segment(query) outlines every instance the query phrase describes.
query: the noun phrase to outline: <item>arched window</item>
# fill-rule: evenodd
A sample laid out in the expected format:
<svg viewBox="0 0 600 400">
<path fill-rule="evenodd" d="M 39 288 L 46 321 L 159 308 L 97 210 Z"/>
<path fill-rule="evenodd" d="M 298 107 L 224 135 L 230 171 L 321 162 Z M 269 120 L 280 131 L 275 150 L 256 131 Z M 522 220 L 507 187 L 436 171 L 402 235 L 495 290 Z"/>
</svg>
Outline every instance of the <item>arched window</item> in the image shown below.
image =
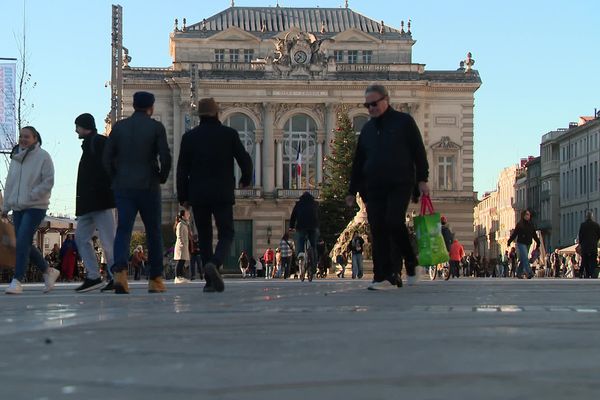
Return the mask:
<svg viewBox="0 0 600 400">
<path fill-rule="evenodd" d="M 353 118 L 352 123 L 354 130 L 358 136 L 359 133 L 360 135 L 361 130 L 366 123 L 369 119 L 370 118 L 366 115 L 358 115 Z"/>
<path fill-rule="evenodd" d="M 299 114 L 294 116 L 285 123 L 283 137 L 283 187 L 286 189 L 303 189 L 316 187 L 316 123 L 311 117 L 305 114 Z"/>
<path fill-rule="evenodd" d="M 254 152 L 255 136 L 255 125 L 252 119 L 242 113 L 236 113 L 227 117 L 224 124 L 238 131 L 240 139 L 246 150 L 251 156 L 253 160 L 255 156 Z M 236 162 L 234 170 L 236 186 L 238 185 L 241 177 L 241 171 Z"/>
</svg>

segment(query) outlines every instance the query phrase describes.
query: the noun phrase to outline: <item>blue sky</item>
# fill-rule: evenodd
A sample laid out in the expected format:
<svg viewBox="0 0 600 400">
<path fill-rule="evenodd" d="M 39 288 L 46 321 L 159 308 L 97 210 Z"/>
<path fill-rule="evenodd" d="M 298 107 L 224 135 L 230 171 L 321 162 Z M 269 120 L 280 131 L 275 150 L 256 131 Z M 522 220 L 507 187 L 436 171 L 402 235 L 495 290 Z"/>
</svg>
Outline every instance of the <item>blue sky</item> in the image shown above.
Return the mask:
<svg viewBox="0 0 600 400">
<path fill-rule="evenodd" d="M 600 2 L 595 0 L 455 1 L 426 0 L 411 1 L 349 0 L 350 8 L 376 20 L 384 20 L 387 26 L 399 27 L 401 20 L 412 19 L 413 37 L 417 42 L 413 48 L 413 62 L 426 64 L 427 70 L 453 70 L 470 50 L 484 83 L 475 95 L 475 189 L 480 194 L 493 188 L 500 170 L 526 156 L 539 154 L 539 142 L 543 134 L 577 120 L 580 115 L 592 115 L 594 108 L 600 109 L 600 23 Z M 109 107 L 109 91 L 103 86 L 110 78 L 110 33 L 111 1 L 26 0 L 26 30 L 30 72 L 37 85 L 28 96 L 34 106 L 28 121 L 43 134 L 44 145 L 55 161 L 56 183 L 49 209 L 56 213 L 74 213 L 75 183 L 81 144 L 74 131 L 74 118 L 82 112 L 92 112 L 101 128 Z M 230 0 L 192 1 L 123 0 L 124 24 L 124 44 L 130 51 L 133 66 L 170 66 L 169 37 L 175 18 L 187 18 L 189 26 L 230 6 Z M 0 57 L 19 57 L 16 37 L 21 35 L 23 20 L 23 0 L 3 2 L 0 18 Z M 344 0 L 288 0 L 279 2 L 283 7 L 343 7 Z M 236 0 L 236 6 L 274 6 L 277 0 Z M 0 165 L 0 179 L 4 179 L 6 173 L 3 161 Z"/>
</svg>

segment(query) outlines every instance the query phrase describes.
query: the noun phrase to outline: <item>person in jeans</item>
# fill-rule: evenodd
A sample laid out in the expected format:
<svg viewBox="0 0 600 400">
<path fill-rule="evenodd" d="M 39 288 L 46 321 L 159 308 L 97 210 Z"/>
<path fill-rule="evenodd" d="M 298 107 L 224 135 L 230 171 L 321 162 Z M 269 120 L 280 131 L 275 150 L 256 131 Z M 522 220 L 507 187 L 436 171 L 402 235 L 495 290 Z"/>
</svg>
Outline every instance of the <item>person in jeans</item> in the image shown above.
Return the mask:
<svg viewBox="0 0 600 400">
<path fill-rule="evenodd" d="M 272 279 L 273 275 L 273 269 L 275 257 L 275 254 L 271 247 L 268 247 L 263 256 L 265 263 L 266 267 L 265 274 L 265 279 Z"/>
<path fill-rule="evenodd" d="M 176 272 L 174 280 L 174 284 L 180 284 L 189 283 L 189 280 L 185 276 L 184 272 L 185 268 L 185 263 L 191 259 L 189 250 L 190 244 L 190 229 L 188 221 L 189 219 L 189 212 L 184 209 L 179 211 L 175 224 L 176 240 L 174 248 L 174 260 L 177 261 L 176 268 Z"/>
<path fill-rule="evenodd" d="M 10 156 L 11 160 L 7 176 L 4 193 L 4 201 L 2 207 L 2 217 L 6 218 L 9 211 L 13 211 L 13 219 L 16 241 L 16 254 L 15 271 L 12 281 L 4 293 L 11 294 L 20 294 L 23 290 L 22 283 L 30 259 L 42 272 L 45 285 L 44 292 L 49 292 L 53 288 L 60 273 L 57 269 L 49 266 L 38 249 L 32 244 L 34 235 L 38 227 L 45 217 L 54 183 L 54 169 L 52 160 L 49 154 L 41 148 L 42 140 L 40 134 L 34 127 L 26 126 L 19 131 L 19 142 L 12 150 Z"/>
<path fill-rule="evenodd" d="M 309 254 L 305 254 L 305 260 L 310 260 L 310 273 L 314 274 L 316 272 L 317 256 L 317 242 L 319 238 L 319 208 L 318 203 L 309 192 L 304 192 L 295 205 L 290 218 L 290 230 L 295 230 L 296 242 L 296 250 L 299 254 L 304 252 L 306 241 L 307 239 L 310 244 Z"/>
<path fill-rule="evenodd" d="M 147 92 L 136 92 L 133 96 L 133 106 L 135 111 L 132 116 L 116 123 L 113 127 L 106 144 L 103 156 L 103 164 L 112 180 L 112 187 L 114 191 L 118 215 L 118 223 L 114 246 L 114 263 L 112 267 L 115 292 L 121 294 L 129 292 L 127 277 L 127 264 L 129 249 L 134 222 L 139 211 L 145 227 L 150 268 L 149 274 L 148 291 L 152 293 L 167 291 L 162 278 L 163 270 L 163 243 L 161 231 L 161 213 L 162 207 L 160 185 L 166 183 L 171 167 L 171 156 L 165 129 L 162 123 L 151 118 L 154 111 L 154 95 Z"/>
<path fill-rule="evenodd" d="M 349 246 L 351 251 L 352 271 L 352 279 L 358 278 L 360 280 L 363 276 L 363 253 L 364 239 L 360 235 L 358 231 L 354 231 L 352 239 Z"/>
<path fill-rule="evenodd" d="M 77 229 L 75 233 L 75 242 L 87 273 L 83 282 L 75 291 L 81 293 L 88 292 L 103 287 L 103 291 L 113 290 L 112 276 L 109 271 L 106 284 L 102 281 L 94 240 L 94 232 L 98 230 L 99 239 L 102 244 L 102 253 L 110 266 L 113 262 L 113 246 L 116 228 L 114 195 L 111 186 L 110 178 L 102 165 L 102 158 L 107 138 L 103 135 L 98 134 L 94 118 L 91 114 L 85 113 L 78 116 L 75 120 L 75 130 L 82 141 L 82 152 L 78 169 L 76 188 L 76 203 Z"/>
<path fill-rule="evenodd" d="M 204 276 L 203 269 L 200 254 L 200 250 L 199 246 L 198 235 L 194 234 L 192 237 L 192 241 L 190 259 L 190 279 L 193 281 L 196 277 L 196 272 L 197 272 L 200 280 L 204 280 Z"/>
<path fill-rule="evenodd" d="M 598 242 L 600 239 L 600 225 L 594 221 L 592 211 L 588 211 L 586 214 L 586 219 L 580 226 L 578 235 L 579 251 L 581 258 L 581 265 L 582 273 L 584 278 L 597 278 L 598 274 L 596 270 L 598 261 Z"/>
<path fill-rule="evenodd" d="M 279 248 L 281 257 L 281 268 L 283 272 L 283 278 L 285 279 L 289 278 L 290 274 L 290 263 L 293 251 L 292 244 L 291 246 L 290 241 L 289 234 L 286 232 L 282 237 L 279 244 Z"/>
<path fill-rule="evenodd" d="M 529 259 L 529 248 L 533 240 L 536 242 L 536 249 L 539 249 L 540 241 L 537 235 L 535 227 L 531 220 L 531 212 L 528 210 L 524 210 L 521 214 L 521 218 L 509 238 L 507 244 L 508 247 L 516 239 L 519 264 L 517 272 L 517 277 L 522 279 L 524 273 L 530 280 L 533 276 L 533 272 L 530 266 Z"/>
</svg>

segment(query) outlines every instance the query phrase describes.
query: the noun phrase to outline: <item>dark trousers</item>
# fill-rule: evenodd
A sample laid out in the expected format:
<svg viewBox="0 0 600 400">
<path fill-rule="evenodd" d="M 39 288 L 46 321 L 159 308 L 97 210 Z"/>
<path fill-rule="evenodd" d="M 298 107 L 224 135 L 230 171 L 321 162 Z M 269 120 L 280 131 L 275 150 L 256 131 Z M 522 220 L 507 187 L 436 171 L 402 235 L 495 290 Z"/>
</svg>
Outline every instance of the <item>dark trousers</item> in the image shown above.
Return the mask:
<svg viewBox="0 0 600 400">
<path fill-rule="evenodd" d="M 284 279 L 287 279 L 290 275 L 290 257 L 281 257 L 281 267 L 284 273 L 283 274 Z"/>
<path fill-rule="evenodd" d="M 450 267 L 450 272 L 452 277 L 454 277 L 458 278 L 459 276 L 459 272 L 460 262 L 451 260 L 449 263 Z"/>
<path fill-rule="evenodd" d="M 405 221 L 406 213 L 413 190 L 413 186 L 398 186 L 384 192 L 369 193 L 367 205 L 368 220 L 371 230 L 373 243 L 372 248 L 374 280 L 378 282 L 388 279 L 393 279 L 393 275 L 401 273 L 399 260 L 394 260 L 392 255 L 395 249 L 400 253 L 400 257 L 404 260 L 408 276 L 415 276 L 415 267 L 417 262 L 414 250 L 411 245 L 409 234 Z"/>
<path fill-rule="evenodd" d="M 202 262 L 204 266 L 209 262 L 213 263 L 215 266 L 220 267 L 229 253 L 234 237 L 233 212 L 233 205 L 229 204 L 218 204 L 220 205 L 193 206 L 193 212 L 198 234 L 199 247 Z M 216 247 L 213 252 L 213 241 L 212 218 L 214 216 L 218 239 Z"/>
<path fill-rule="evenodd" d="M 139 212 L 145 228 L 148 253 L 148 261 L 150 265 L 149 275 L 151 279 L 162 276 L 163 270 L 163 245 L 161 229 L 161 195 L 159 189 L 143 190 L 128 189 L 115 191 L 115 198 L 118 215 L 118 223 L 114 245 L 114 261 L 113 272 L 119 272 L 127 268 L 129 249 L 133 227 L 137 213 Z"/>
<path fill-rule="evenodd" d="M 203 273 L 201 260 L 199 255 L 195 254 L 191 254 L 190 265 L 190 277 L 192 280 L 195 279 L 196 274 L 196 270 L 198 272 L 200 280 L 201 279 L 203 279 Z"/>
<path fill-rule="evenodd" d="M 597 278 L 596 270 L 598 253 L 581 253 L 581 267 L 582 273 L 584 278 Z"/>
<path fill-rule="evenodd" d="M 178 260 L 176 266 L 176 277 L 184 277 L 185 264 L 185 260 Z"/>
</svg>

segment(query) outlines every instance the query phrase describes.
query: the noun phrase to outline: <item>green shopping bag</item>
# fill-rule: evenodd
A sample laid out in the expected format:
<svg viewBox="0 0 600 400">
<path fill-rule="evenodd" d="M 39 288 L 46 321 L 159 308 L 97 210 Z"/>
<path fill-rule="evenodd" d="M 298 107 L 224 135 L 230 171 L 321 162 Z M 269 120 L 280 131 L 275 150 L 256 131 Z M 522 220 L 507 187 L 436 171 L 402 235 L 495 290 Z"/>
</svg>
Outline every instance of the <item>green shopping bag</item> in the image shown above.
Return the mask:
<svg viewBox="0 0 600 400">
<path fill-rule="evenodd" d="M 440 214 L 434 212 L 433 206 L 429 196 L 423 196 L 421 202 L 421 215 L 414 218 L 414 226 L 418 251 L 418 263 L 422 266 L 428 266 L 440 264 L 448 261 L 449 257 L 441 231 L 441 227 Z"/>
</svg>

